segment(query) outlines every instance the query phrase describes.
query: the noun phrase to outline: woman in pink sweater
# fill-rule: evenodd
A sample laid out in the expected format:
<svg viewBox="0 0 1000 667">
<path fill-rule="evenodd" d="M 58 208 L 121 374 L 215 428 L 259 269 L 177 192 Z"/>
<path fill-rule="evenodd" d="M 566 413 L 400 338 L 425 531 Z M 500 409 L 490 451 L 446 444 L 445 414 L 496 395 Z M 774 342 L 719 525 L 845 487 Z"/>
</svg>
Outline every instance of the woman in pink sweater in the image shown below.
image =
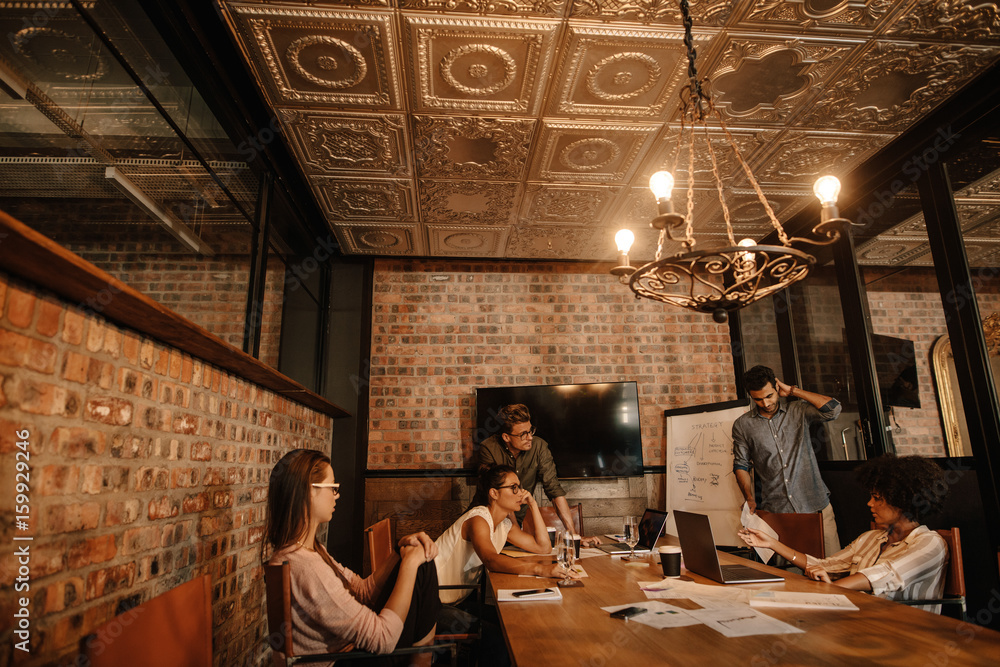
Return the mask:
<svg viewBox="0 0 1000 667">
<path fill-rule="evenodd" d="M 329 458 L 320 452 L 301 449 L 289 452 L 275 465 L 270 477 L 262 558 L 269 547 L 272 552 L 269 562 L 273 564 L 289 561 L 291 570 L 292 628 L 296 651 L 300 653 L 337 652 L 355 648 L 377 653 L 388 653 L 398 647 L 430 644 L 436 628 L 434 622 L 440 607 L 434 558 L 438 549 L 425 533 L 410 534 L 399 541 L 399 553 L 372 575 L 363 579 L 333 559 L 316 537 L 318 528 L 331 519 L 340 493 Z"/>
</svg>

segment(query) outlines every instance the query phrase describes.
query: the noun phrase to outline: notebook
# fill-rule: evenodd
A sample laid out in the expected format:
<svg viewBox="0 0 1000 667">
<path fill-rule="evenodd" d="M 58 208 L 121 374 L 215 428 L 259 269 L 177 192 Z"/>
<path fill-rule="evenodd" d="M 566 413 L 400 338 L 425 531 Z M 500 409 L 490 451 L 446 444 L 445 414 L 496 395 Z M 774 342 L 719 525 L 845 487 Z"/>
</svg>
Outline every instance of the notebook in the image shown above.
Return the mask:
<svg viewBox="0 0 1000 667">
<path fill-rule="evenodd" d="M 648 553 L 654 548 L 656 542 L 663 530 L 667 519 L 667 512 L 647 508 L 644 512 L 638 526 L 639 540 L 635 548 L 635 554 Z M 612 543 L 614 544 L 600 545 L 596 548 L 613 555 L 628 554 L 632 551 L 625 542 Z"/>
<path fill-rule="evenodd" d="M 783 577 L 766 573 L 745 565 L 731 565 L 721 566 L 718 555 L 708 515 L 676 510 L 674 516 L 684 562 L 687 570 L 724 584 L 738 584 L 783 581 Z"/>
</svg>

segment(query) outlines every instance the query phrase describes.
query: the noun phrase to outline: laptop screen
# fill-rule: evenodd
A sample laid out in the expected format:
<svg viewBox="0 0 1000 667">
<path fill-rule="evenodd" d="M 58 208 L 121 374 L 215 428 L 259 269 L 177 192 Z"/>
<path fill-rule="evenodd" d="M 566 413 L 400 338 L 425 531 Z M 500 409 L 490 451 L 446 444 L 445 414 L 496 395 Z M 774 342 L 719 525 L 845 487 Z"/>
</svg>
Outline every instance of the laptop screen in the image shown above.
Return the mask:
<svg viewBox="0 0 1000 667">
<path fill-rule="evenodd" d="M 639 540 L 637 548 L 643 550 L 652 550 L 656 542 L 663 530 L 667 519 L 667 512 L 650 509 L 646 509 L 643 514 L 638 526 Z"/>
</svg>

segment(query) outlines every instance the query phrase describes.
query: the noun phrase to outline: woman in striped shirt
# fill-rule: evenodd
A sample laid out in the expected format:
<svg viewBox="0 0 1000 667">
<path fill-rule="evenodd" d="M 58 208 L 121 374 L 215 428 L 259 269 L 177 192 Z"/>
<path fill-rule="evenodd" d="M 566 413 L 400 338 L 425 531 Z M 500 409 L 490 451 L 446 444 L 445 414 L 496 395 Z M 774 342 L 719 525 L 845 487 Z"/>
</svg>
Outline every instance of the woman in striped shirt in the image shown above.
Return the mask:
<svg viewBox="0 0 1000 667">
<path fill-rule="evenodd" d="M 921 523 L 923 518 L 940 510 L 948 490 L 942 471 L 934 462 L 919 456 L 898 457 L 887 455 L 868 461 L 857 470 L 860 483 L 871 494 L 868 503 L 876 529 L 864 533 L 839 552 L 822 559 L 796 551 L 758 530 L 744 529 L 738 533 L 749 546 L 769 548 L 803 569 L 808 577 L 854 590 L 866 591 L 890 599 L 939 599 L 943 592 L 948 550 L 944 538 Z M 940 612 L 940 605 L 923 607 L 929 611 Z M 839 579 L 831 579 L 831 574 L 845 574 Z"/>
</svg>

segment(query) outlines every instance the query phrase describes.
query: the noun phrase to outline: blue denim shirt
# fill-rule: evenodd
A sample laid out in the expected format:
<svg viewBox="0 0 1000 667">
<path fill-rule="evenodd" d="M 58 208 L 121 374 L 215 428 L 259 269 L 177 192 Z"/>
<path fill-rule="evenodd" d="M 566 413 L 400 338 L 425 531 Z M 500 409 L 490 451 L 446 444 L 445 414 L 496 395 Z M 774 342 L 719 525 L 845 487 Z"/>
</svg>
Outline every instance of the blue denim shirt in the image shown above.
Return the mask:
<svg viewBox="0 0 1000 667">
<path fill-rule="evenodd" d="M 821 511 L 829 502 L 829 491 L 821 478 L 809 431 L 809 422 L 835 420 L 843 408 L 838 401 L 832 399 L 818 409 L 802 399 L 787 403 L 782 400 L 776 413 L 771 419 L 761 416 L 755 406 L 735 421 L 732 428 L 734 463 L 734 470 L 752 470 L 760 481 L 761 493 L 759 508 L 771 512 L 791 512 L 804 513 Z"/>
</svg>

